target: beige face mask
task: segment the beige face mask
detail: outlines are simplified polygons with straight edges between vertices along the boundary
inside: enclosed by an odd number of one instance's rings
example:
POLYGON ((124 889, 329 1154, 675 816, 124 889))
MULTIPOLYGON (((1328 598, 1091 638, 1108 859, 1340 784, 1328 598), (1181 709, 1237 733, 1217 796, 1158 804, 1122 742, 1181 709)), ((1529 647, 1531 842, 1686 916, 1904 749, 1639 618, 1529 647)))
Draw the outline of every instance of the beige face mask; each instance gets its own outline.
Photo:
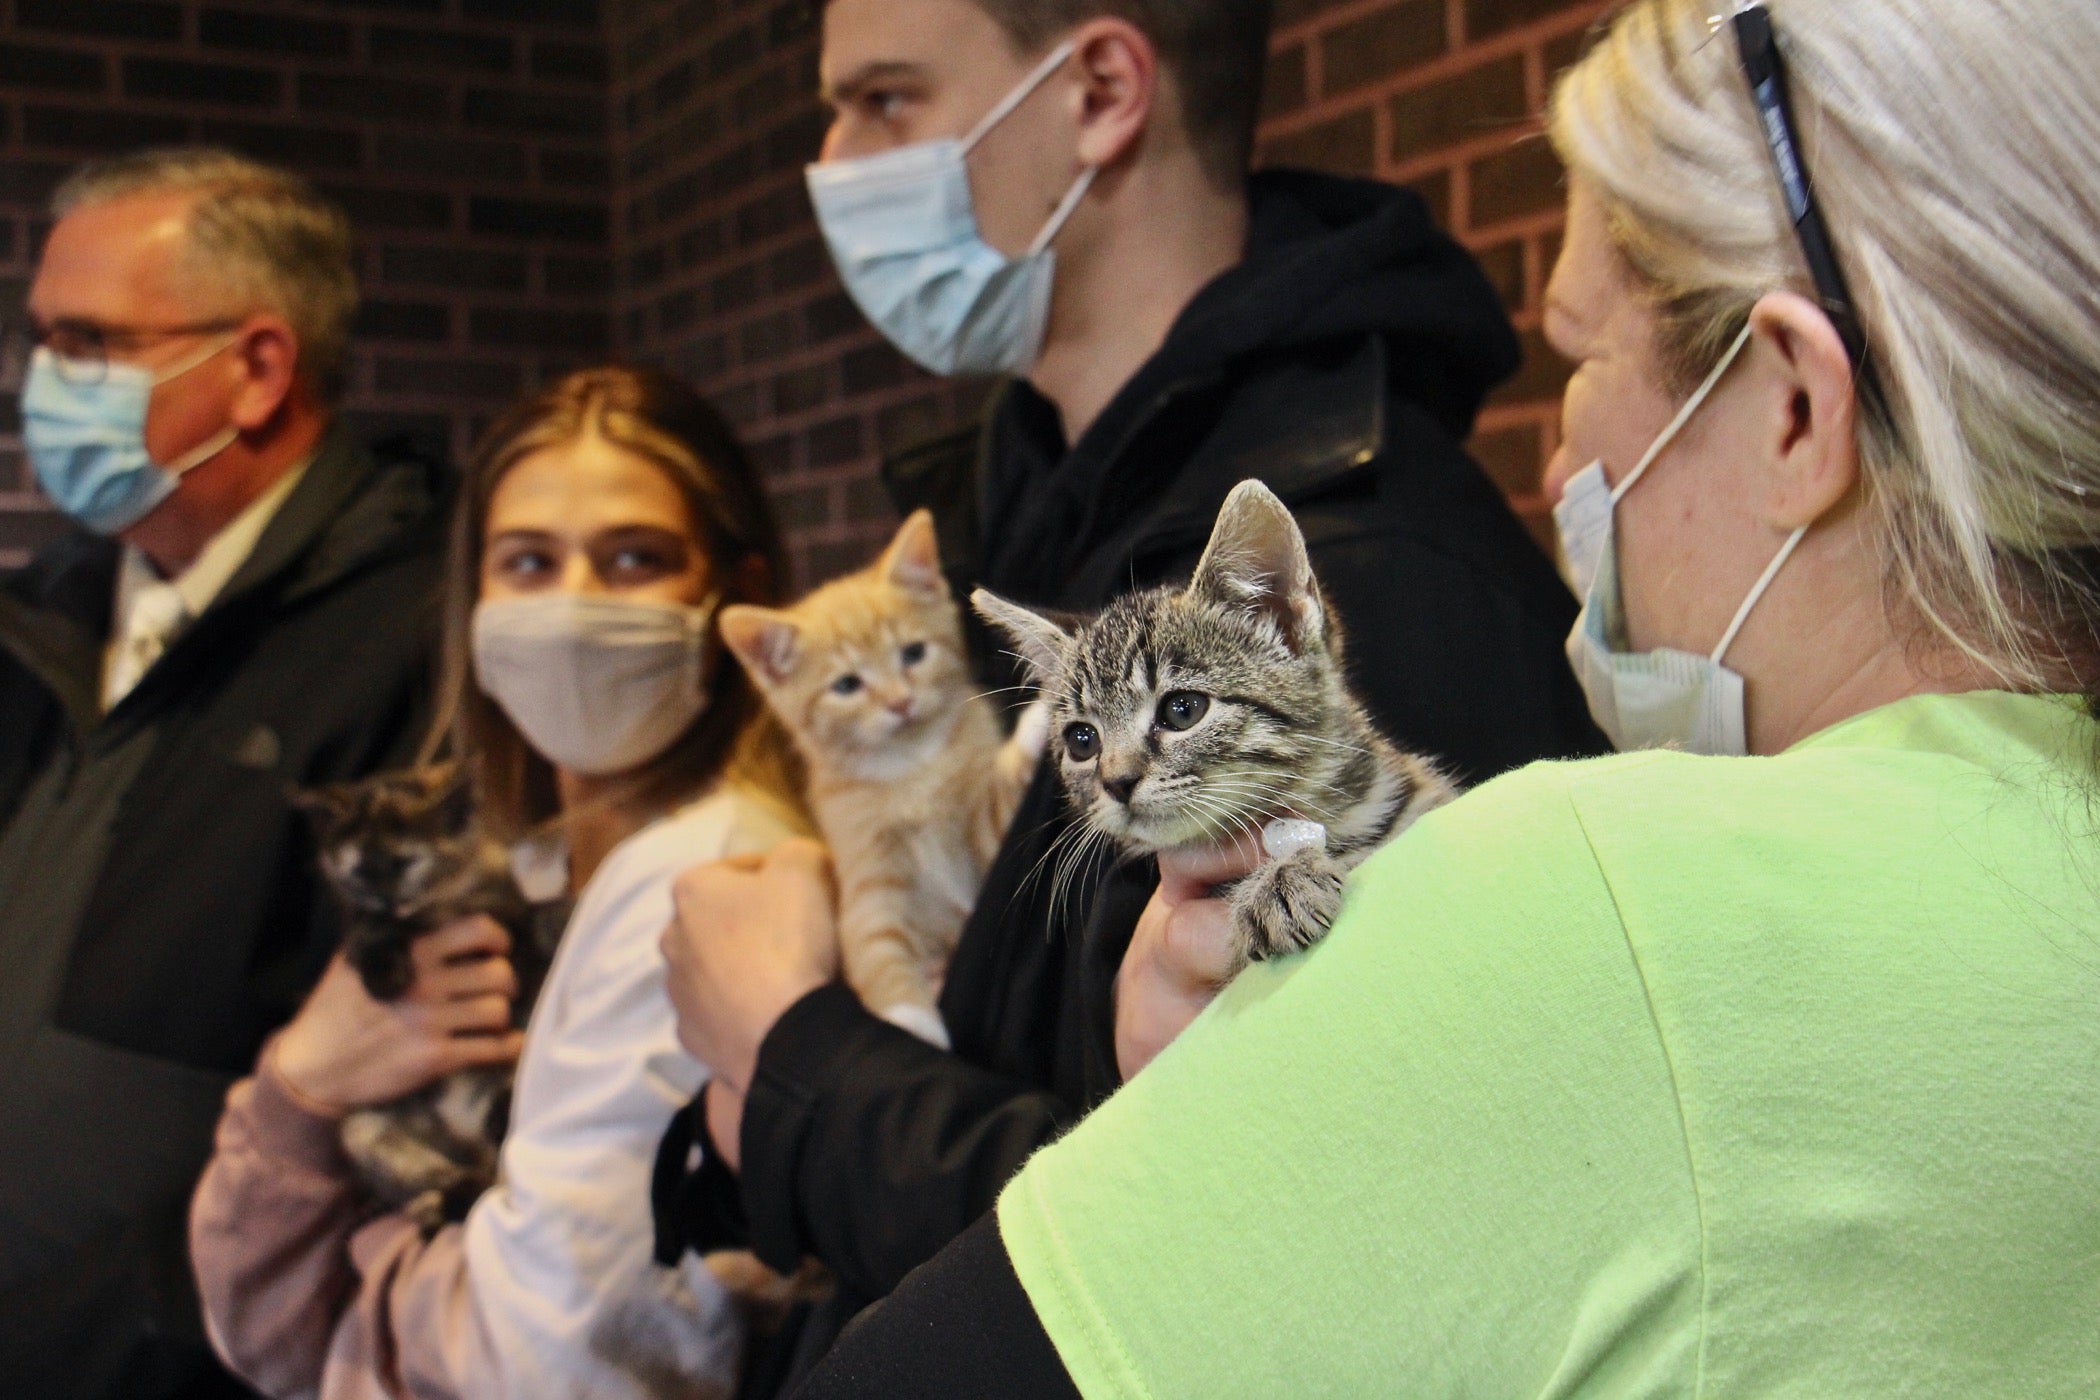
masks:
POLYGON ((551 593, 481 603, 471 625, 476 682, 506 713, 533 749, 562 769, 591 777, 625 773, 651 762, 684 735, 708 705, 707 643, 717 599, 693 607, 650 601, 551 593))

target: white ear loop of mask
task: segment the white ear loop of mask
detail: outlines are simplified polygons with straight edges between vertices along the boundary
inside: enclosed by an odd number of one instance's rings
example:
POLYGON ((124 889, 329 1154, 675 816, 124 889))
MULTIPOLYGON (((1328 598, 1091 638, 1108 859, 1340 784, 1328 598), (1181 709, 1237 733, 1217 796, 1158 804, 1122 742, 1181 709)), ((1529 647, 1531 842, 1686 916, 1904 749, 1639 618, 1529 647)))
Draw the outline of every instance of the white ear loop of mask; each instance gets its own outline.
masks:
MULTIPOLYGON (((1055 47, 1022 82, 993 107, 960 144, 966 156, 995 128, 1036 92, 1077 50, 1077 41, 1069 39, 1055 47)), ((1079 207, 1099 173, 1099 167, 1089 165, 1071 186, 1024 255, 1032 259, 1047 250, 1079 207)))
MULTIPOLYGON (((1614 507, 1647 472, 1661 454, 1671 446, 1705 402, 1751 340, 1754 328, 1747 323, 1712 371, 1630 473, 1613 490, 1611 497, 1614 507)), ((1720 665, 1752 613, 1807 534, 1809 526, 1797 527, 1764 571, 1740 607, 1709 659, 1716 665, 1720 665)))

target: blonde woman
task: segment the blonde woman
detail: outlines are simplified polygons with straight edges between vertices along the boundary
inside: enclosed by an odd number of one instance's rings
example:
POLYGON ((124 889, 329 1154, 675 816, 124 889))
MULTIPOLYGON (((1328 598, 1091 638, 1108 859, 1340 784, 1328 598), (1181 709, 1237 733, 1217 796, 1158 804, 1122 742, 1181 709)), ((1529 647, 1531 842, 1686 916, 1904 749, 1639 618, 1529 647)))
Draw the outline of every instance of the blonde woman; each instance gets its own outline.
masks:
POLYGON ((1567 392, 1558 485, 1569 565, 1589 594, 1570 647, 1598 721, 1631 753, 1521 770, 1429 816, 1363 868, 1331 938, 1303 958, 1254 967, 1187 1025, 1224 950, 1225 917, 1205 886, 1246 866, 1224 855, 1171 868, 1120 972, 1122 1092, 1010 1182, 996 1210, 848 1335, 802 1396, 841 1396, 2062 1397, 2100 1394, 2100 226, 2100 8, 2084 0, 1640 0, 1560 86, 1550 125, 1572 177, 1567 242, 1549 294, 1548 334, 1578 369, 1567 392))
POLYGON ((192 1247, 213 1340, 232 1368, 273 1397, 618 1397, 728 1395, 735 1379, 741 1324, 704 1268, 661 1274, 650 1261, 649 1168, 666 1119, 697 1092, 705 1071, 677 1046, 657 939, 671 911, 671 877, 692 861, 762 851, 801 826, 787 751, 711 629, 720 603, 777 600, 784 560, 758 481, 726 426, 691 390, 649 371, 593 370, 569 376, 494 426, 463 485, 447 587, 443 698, 453 752, 472 775, 487 828, 521 847, 528 894, 577 899, 525 1036, 511 1032, 512 971, 500 928, 468 920, 418 942, 416 983, 399 1003, 375 1003, 340 960, 232 1096, 192 1211, 192 1247), (338 1147, 338 1120, 353 1108, 390 1101, 463 1065, 506 1061, 521 1055, 500 1184, 432 1239, 399 1214, 376 1217, 338 1147))

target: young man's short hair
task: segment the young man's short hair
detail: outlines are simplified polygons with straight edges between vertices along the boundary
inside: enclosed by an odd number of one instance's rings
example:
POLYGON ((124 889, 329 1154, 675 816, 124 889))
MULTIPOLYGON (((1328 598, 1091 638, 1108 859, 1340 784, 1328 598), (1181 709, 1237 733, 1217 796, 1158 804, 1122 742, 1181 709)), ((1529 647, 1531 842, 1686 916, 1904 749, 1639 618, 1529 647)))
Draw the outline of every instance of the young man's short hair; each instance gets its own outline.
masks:
POLYGON ((1106 16, 1126 20, 1148 36, 1183 92, 1185 125, 1209 175, 1220 188, 1241 189, 1251 160, 1265 71, 1272 8, 1270 0, 971 0, 1002 26, 1022 53, 1036 53, 1089 19, 1106 16))

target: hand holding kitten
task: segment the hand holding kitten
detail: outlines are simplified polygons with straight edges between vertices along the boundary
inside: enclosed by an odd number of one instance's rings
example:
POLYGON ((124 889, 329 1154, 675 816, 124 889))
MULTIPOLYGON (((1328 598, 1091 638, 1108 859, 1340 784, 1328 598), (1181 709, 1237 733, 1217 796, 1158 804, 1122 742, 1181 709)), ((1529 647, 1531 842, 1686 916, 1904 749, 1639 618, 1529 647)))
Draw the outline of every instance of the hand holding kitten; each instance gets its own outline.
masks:
POLYGON ((301 1102, 317 1112, 339 1117, 361 1108, 392 1102, 464 1068, 512 1064, 522 1049, 522 1036, 511 1025, 511 1000, 518 986, 509 959, 510 936, 490 918, 475 916, 449 924, 416 940, 411 948, 413 980, 404 996, 388 1003, 375 1000, 341 954, 334 959, 302 1008, 274 1041, 265 1068, 301 1102))
POLYGON ((1143 1069, 1201 1013, 1243 965, 1241 942, 1232 905, 1218 890, 1251 874, 1268 858, 1243 840, 1232 844, 1163 852, 1159 858, 1161 882, 1136 928, 1116 979, 1115 1042, 1118 1066, 1125 1083, 1143 1069))

